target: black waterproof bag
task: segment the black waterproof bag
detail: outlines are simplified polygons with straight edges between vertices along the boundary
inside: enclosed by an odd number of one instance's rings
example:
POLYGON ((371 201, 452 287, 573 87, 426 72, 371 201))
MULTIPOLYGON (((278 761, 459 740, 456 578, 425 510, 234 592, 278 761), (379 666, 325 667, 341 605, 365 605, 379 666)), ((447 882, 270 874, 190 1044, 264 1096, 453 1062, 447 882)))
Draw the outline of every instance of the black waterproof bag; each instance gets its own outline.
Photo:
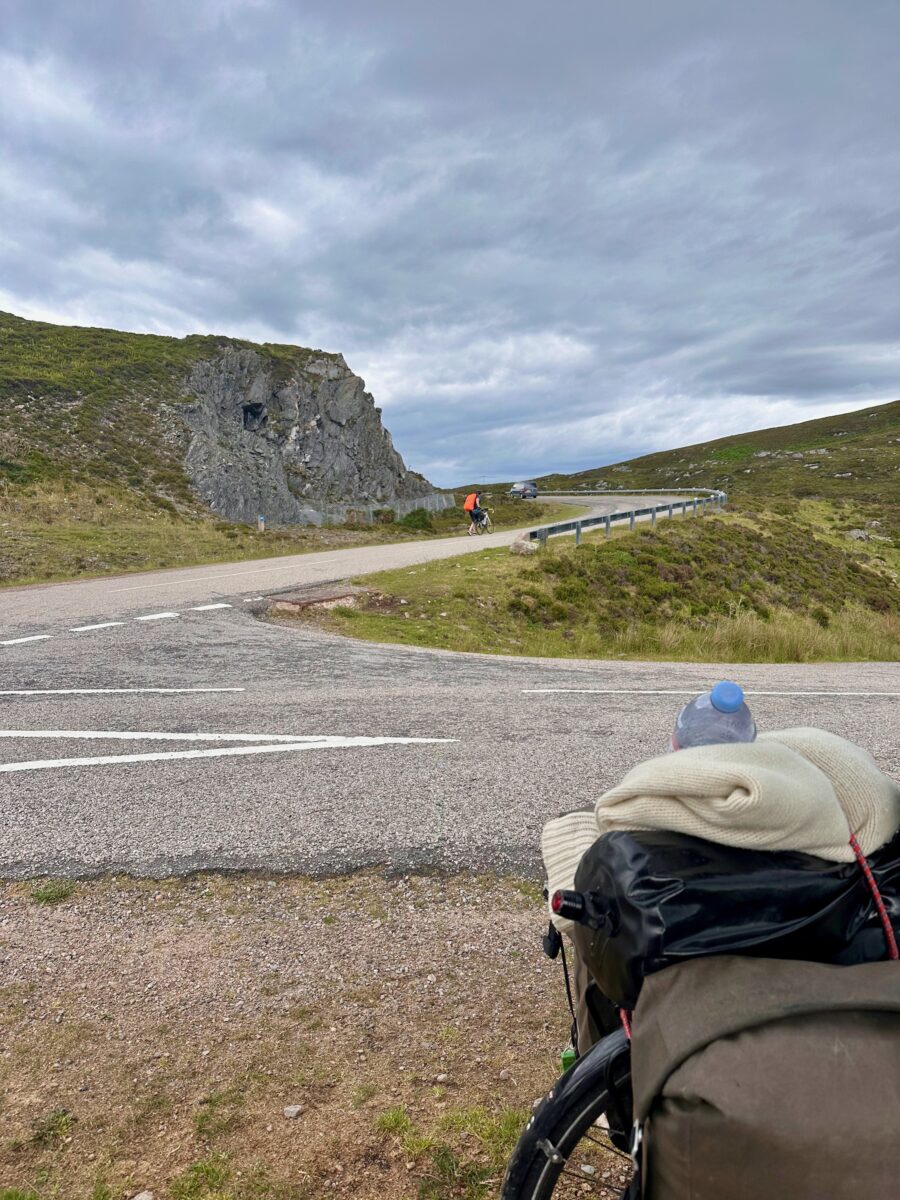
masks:
MULTIPOLYGON (((849 965, 886 958, 885 935, 863 872, 857 863, 835 864, 804 853, 749 850, 724 846, 687 835, 663 832, 614 832, 601 836, 582 858, 575 876, 575 888, 585 896, 590 934, 589 952, 583 926, 578 941, 592 975, 605 995, 625 1009, 634 1009, 644 977, 682 961, 720 954, 739 955, 849 965)), ((895 929, 900 929, 900 833, 868 859, 895 929)))

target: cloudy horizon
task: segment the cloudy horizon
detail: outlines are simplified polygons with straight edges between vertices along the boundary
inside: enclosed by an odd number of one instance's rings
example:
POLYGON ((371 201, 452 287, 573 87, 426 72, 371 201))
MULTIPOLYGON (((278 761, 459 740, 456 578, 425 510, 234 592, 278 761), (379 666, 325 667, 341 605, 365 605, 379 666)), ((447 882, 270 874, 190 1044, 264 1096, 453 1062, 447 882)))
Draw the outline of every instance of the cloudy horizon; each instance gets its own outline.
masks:
POLYGON ((339 352, 366 381, 407 464, 440 485, 585 469, 660 449, 873 405, 900 397, 900 216, 897 212, 900 8, 889 0, 856 8, 836 0, 764 1, 748 10, 707 0, 638 0, 630 5, 459 0, 451 12, 408 0, 195 0, 67 5, 58 0, 0 0, 0 66, 4 81, 0 175, 0 308, 34 319, 169 334, 213 332, 260 341, 293 342, 339 352))

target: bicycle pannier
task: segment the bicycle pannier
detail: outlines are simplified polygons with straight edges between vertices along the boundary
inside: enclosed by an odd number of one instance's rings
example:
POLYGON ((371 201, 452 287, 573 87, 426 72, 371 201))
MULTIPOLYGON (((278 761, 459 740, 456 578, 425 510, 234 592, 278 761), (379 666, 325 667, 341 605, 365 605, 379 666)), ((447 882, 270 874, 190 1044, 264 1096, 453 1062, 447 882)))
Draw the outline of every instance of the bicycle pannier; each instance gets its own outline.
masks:
POLYGON ((632 1075, 636 1119, 641 1123, 640 1181, 633 1191, 645 1200, 853 1200, 898 1195, 900 1171, 900 964, 891 961, 843 967, 804 962, 724 956, 694 960, 647 978, 633 1020, 632 1075))
MULTIPOLYGON (((686 835, 667 832, 615 832, 601 836, 583 856, 574 879, 577 889, 590 894, 609 918, 598 932, 579 927, 572 935, 604 995, 628 1010, 634 1008, 645 977, 676 963, 711 955, 738 954, 848 965, 885 958, 884 935, 864 875, 855 863, 834 863, 800 852, 762 851, 729 847, 686 835)), ((870 865, 895 924, 900 908, 900 833, 869 857, 870 865)))

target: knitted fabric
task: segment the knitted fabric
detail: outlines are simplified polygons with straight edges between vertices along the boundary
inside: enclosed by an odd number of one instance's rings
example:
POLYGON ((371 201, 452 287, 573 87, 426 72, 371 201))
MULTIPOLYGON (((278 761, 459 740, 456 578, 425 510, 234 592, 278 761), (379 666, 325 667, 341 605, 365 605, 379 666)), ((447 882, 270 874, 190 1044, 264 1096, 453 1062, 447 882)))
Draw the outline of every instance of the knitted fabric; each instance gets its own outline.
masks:
MULTIPOLYGON (((550 891, 571 887, 580 857, 599 835, 612 831, 671 830, 737 848, 802 851, 836 863, 855 860, 849 839, 852 832, 867 856, 892 837, 900 825, 900 786, 881 772, 868 753, 837 735, 813 728, 798 728, 762 735, 753 743, 702 746, 654 758, 631 769, 621 782, 598 799, 593 813, 577 812, 548 822, 542 834, 542 849, 550 891)), ((568 925, 556 919, 560 929, 568 925)))

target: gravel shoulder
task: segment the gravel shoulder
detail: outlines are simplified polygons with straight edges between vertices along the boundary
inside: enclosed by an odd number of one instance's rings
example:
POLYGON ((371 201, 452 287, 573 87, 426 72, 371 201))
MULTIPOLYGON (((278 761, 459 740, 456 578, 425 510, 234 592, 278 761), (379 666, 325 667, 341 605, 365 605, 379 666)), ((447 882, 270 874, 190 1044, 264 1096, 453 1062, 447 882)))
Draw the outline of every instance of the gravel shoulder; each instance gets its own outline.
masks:
MULTIPOLYGON (((0 1090, 0 1180, 15 1200, 116 1200, 149 1190, 157 1200, 295 1200, 344 1195, 366 1200, 494 1196, 507 1155, 532 1104, 554 1080, 568 1027, 560 967, 541 956, 542 912, 534 886, 496 877, 394 877, 365 872, 339 881, 211 875, 146 883, 120 878, 64 886, 58 903, 36 903, 34 885, 6 884, 0 890, 0 1090)), ((622 1160, 598 1155, 591 1194, 610 1197, 622 1160)))

